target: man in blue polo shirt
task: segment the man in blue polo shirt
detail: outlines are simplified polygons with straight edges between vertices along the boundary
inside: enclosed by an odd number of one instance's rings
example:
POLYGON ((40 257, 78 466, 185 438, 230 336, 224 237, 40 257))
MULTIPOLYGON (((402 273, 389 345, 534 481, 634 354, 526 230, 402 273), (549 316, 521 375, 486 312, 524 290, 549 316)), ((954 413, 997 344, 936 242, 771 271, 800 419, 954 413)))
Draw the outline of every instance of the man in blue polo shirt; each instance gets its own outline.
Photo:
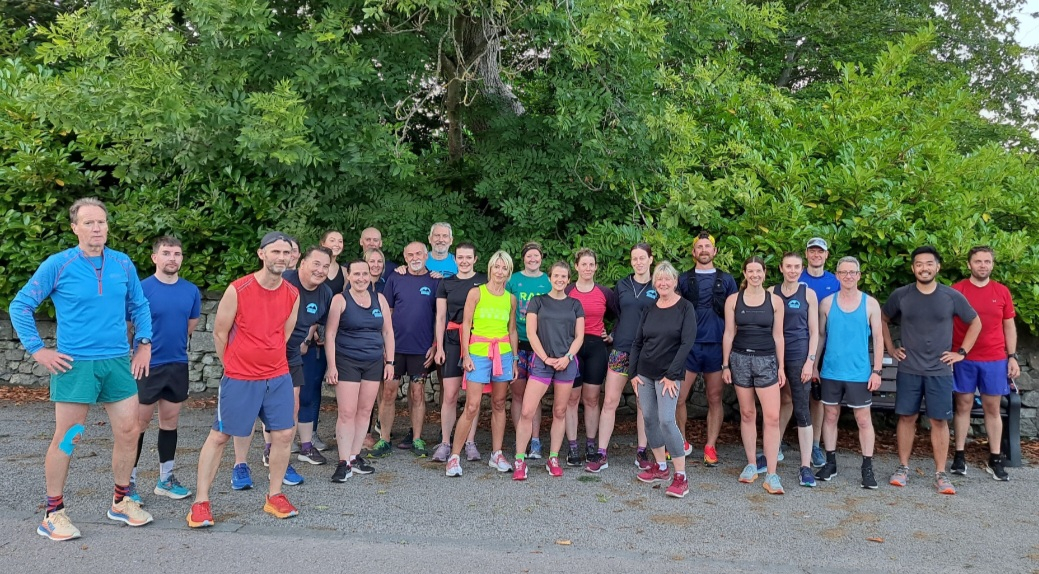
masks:
POLYGON ((149 375, 152 330, 150 310, 133 263, 126 254, 106 248, 109 215, 104 204, 95 198, 82 198, 70 206, 71 227, 79 240, 79 245, 51 256, 42 264, 10 304, 9 313, 21 343, 34 360, 51 372, 50 395, 55 405, 56 429, 45 459, 47 494, 44 519, 36 532, 53 540, 69 540, 81 536, 64 511, 63 491, 74 446, 82 434, 90 404, 104 403, 114 437, 113 459, 114 497, 106 516, 133 526, 144 526, 153 518, 129 497, 130 477, 138 434, 137 379, 149 375), (49 297, 55 306, 57 325, 57 349, 47 348, 37 329, 34 312, 49 297), (134 324, 136 351, 131 362, 125 319, 128 310, 134 324))
POLYGON ((175 499, 184 499, 192 492, 180 484, 173 472, 178 439, 178 423, 182 403, 188 398, 189 383, 188 340, 199 321, 201 305, 200 291, 197 286, 178 276, 183 262, 183 250, 181 240, 171 236, 162 236, 154 243, 151 258, 156 268, 156 273, 142 281, 142 289, 150 304, 154 340, 149 375, 138 382, 140 435, 138 439, 135 463, 131 476, 131 496, 140 501, 136 486, 137 470, 143 448, 145 433, 157 408, 159 416, 159 427, 157 445, 159 463, 159 479, 154 490, 155 494, 175 499))
POLYGON ((451 225, 445 222, 439 222, 432 225, 429 236, 430 249, 429 256, 426 262, 426 266, 432 273, 438 273, 443 277, 450 277, 456 275, 458 270, 454 255, 449 250, 453 242, 453 233, 451 225))

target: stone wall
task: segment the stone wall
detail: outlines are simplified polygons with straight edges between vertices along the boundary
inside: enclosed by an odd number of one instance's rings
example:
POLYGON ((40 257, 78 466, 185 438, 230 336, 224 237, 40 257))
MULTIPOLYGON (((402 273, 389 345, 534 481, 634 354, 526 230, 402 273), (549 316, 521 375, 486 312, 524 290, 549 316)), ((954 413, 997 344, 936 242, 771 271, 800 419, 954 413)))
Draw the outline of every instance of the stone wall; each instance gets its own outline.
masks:
MULTIPOLYGON (((189 350, 190 367, 189 378, 192 392, 216 391, 223 369, 215 355, 212 331, 219 294, 207 293, 203 295, 202 311, 199 326, 190 341, 189 350)), ((7 314, 0 311, 0 384, 31 385, 48 385, 47 372, 28 356, 17 339, 7 314)), ((1021 393, 1023 405, 1021 427, 1022 436, 1039 437, 1039 350, 1039 338, 1026 334, 1023 328, 1018 348, 1022 366, 1022 374, 1017 383, 1021 393)), ((698 381, 690 398, 689 419, 704 419, 707 412, 706 398, 702 390, 702 381, 698 381)), ((726 388, 724 396, 725 416, 727 420, 738 420, 738 409, 736 397, 732 388, 726 388)), ((636 399, 628 386, 618 411, 619 416, 634 416, 636 399)), ((56 325, 52 320, 41 318, 37 322, 41 334, 49 345, 53 345, 56 325)), ((426 399, 436 405, 441 401, 439 383, 434 379, 427 384, 426 399)), ((983 426, 979 419, 974 426, 973 433, 984 434, 983 426)), ((551 393, 547 393, 545 403, 551 404, 551 393)), ((334 395, 326 388, 326 396, 334 395)), ((398 396, 403 398, 404 388, 398 396)))

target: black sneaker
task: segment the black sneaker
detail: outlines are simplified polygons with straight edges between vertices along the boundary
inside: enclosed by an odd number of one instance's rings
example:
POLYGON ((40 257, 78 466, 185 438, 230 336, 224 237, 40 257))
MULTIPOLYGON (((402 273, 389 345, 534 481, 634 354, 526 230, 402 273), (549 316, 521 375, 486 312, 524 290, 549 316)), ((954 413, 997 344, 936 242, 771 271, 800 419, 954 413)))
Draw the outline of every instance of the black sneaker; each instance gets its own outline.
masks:
POLYGON ((296 459, 301 462, 306 462, 315 465, 323 465, 327 463, 327 459, 320 452, 316 447, 312 446, 307 450, 301 450, 296 459))
POLYGON ((336 469, 331 478, 332 483, 333 482, 345 483, 352 475, 352 468, 349 462, 345 461, 339 461, 336 467, 336 469))
POLYGON ((375 473, 375 468, 365 460, 365 458, 359 456, 350 463, 354 473, 363 475, 375 473))
POLYGON ((819 480, 828 481, 837 476, 837 467, 835 462, 827 461, 824 465, 815 475, 816 479, 819 480))
POLYGON ((567 465, 573 467, 582 466, 585 461, 583 456, 575 449, 569 449, 567 457, 567 465))
POLYGON ((874 474, 872 464, 868 465, 862 465, 861 472, 862 479, 861 486, 867 489, 878 489, 878 484, 874 474))
POLYGON ((593 462, 598 460, 598 449, 596 445, 592 443, 586 443, 586 447, 585 462, 593 462))
POLYGON ((988 463, 986 466, 986 470, 996 481, 1009 481, 1010 478, 1004 467, 1004 460, 1002 454, 998 454, 996 455, 990 455, 988 463))
POLYGON ((965 455, 963 451, 955 451, 954 458, 950 468, 950 472, 957 475, 966 476, 967 474, 967 469, 965 459, 965 455))

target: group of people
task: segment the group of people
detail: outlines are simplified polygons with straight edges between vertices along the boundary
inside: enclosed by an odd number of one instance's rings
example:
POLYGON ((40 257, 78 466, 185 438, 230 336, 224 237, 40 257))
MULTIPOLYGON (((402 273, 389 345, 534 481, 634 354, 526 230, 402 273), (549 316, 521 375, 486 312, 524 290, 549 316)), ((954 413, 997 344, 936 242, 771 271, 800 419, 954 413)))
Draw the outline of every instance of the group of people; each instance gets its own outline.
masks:
MULTIPOLYGON (((1013 305, 1009 290, 992 279, 993 249, 974 247, 967 258, 972 276, 949 288, 936 281, 942 258, 932 246, 911 253, 915 282, 895 290, 883 306, 859 289, 860 264, 853 256, 839 259, 835 275, 825 270, 829 244, 822 238, 811 238, 804 253, 785 253, 780 260, 781 283, 767 286, 765 260, 754 255, 743 263, 741 284, 713 264, 718 251, 713 236, 703 231, 691 247, 695 267, 681 274, 670 262, 656 263, 648 243, 630 248, 631 273, 611 288, 596 282, 597 256, 587 248, 542 270, 544 254, 536 242, 520 249, 520 271, 509 254, 498 250, 482 266, 472 243, 454 246, 451 225, 437 222, 425 242, 408 243, 399 266, 384 256, 380 231, 370 227, 360 234, 361 258, 340 264, 344 237, 334 230, 303 251, 296 239, 276 231, 262 236, 257 253, 262 267, 228 286, 216 310, 212 340, 223 369, 214 424, 199 455, 196 489, 186 523, 193 528, 214 525, 209 496, 227 442, 236 449, 231 485, 237 491, 253 487, 247 455, 258 417, 264 432, 263 463, 271 473, 263 510, 281 519, 298 513, 281 489, 304 481, 289 462, 297 444, 296 462, 325 465, 327 448, 316 432, 322 385, 334 387, 337 402, 335 483, 376 470, 366 459, 390 455, 399 386, 408 379, 409 431, 395 446, 446 464, 446 476, 462 476, 462 455, 469 463, 483 460, 474 440, 483 394, 490 394, 491 467, 527 481, 531 461, 543 459, 549 476, 562 477, 564 464, 596 473, 607 469, 617 407, 629 380, 638 398, 637 479, 645 483, 668 482, 666 496, 687 495, 686 459, 694 450, 685 437, 688 398, 698 376, 703 378, 708 408, 703 463, 717 467, 724 385, 735 386, 746 462, 738 481, 753 484, 761 474, 766 492, 784 493, 776 464, 784 458, 780 440, 791 418, 797 423, 800 486, 836 477, 837 420, 842 404, 853 409, 859 430, 862 488, 878 488, 872 465, 874 436, 869 408, 887 355, 897 360, 898 466, 889 483, 904 487, 922 398, 930 421, 937 492, 956 493, 945 471, 950 420, 954 421, 956 448, 951 473, 966 474, 963 450, 975 394, 980 391, 991 452, 986 469, 996 480, 1008 480, 1001 453, 999 401, 1018 369, 1013 305), (424 440, 425 380, 437 369, 442 384, 440 441, 431 449, 424 440), (553 399, 547 452, 541 442, 542 400, 551 388, 553 399), (513 458, 504 454, 509 396, 515 441, 513 458), (583 406, 585 445, 578 443, 579 412, 583 406), (900 324, 900 339, 891 337, 891 322, 900 324), (758 404, 763 427, 758 451, 758 404), (462 388, 467 394, 460 414, 457 407, 462 388)), ((105 405, 115 438, 113 454, 114 495, 108 517, 136 527, 152 522, 137 490, 137 467, 154 411, 159 411, 157 494, 180 500, 193 494, 174 475, 178 414, 188 394, 188 343, 200 317, 199 288, 179 276, 184 254, 180 240, 164 235, 153 246, 154 275, 141 281, 129 256, 106 247, 109 213, 102 202, 88 197, 72 204, 69 218, 80 245, 48 258, 10 304, 11 320, 26 350, 49 371, 57 427, 46 458, 47 507, 38 534, 59 541, 81 536, 65 512, 63 490, 71 458, 91 404, 105 405), (33 313, 47 297, 56 305, 58 326, 57 349, 44 346, 33 313)))

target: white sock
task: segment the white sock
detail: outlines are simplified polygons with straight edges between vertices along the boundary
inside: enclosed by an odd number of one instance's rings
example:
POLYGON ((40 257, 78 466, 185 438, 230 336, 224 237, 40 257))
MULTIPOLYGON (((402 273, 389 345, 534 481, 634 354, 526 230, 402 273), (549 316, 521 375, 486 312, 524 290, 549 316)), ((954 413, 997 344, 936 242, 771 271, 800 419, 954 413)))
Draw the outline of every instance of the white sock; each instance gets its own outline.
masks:
POLYGON ((659 470, 664 471, 666 471, 668 467, 666 462, 658 462, 658 466, 659 470))
POLYGON ((169 461, 160 463, 160 468, 159 473, 160 481, 164 481, 168 479, 173 470, 174 466, 174 459, 169 461))
POLYGON ((131 472, 130 482, 135 484, 136 482, 137 467, 134 467, 131 472))

